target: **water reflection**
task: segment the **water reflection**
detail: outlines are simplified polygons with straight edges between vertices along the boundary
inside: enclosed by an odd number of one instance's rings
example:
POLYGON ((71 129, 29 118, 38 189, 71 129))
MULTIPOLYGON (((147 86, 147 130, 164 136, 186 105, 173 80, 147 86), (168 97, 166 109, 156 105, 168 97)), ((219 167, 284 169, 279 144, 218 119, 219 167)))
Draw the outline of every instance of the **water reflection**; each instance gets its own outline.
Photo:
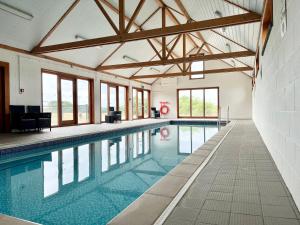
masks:
POLYGON ((168 131, 163 133, 161 128, 146 130, 120 137, 97 141, 72 147, 63 147, 59 149, 46 149, 30 155, 23 155, 17 159, 4 160, 0 158, 0 212, 28 220, 44 224, 105 224, 137 198, 158 180, 185 158, 185 157, 217 131, 215 127, 187 126, 179 126, 172 125, 165 127, 168 131))

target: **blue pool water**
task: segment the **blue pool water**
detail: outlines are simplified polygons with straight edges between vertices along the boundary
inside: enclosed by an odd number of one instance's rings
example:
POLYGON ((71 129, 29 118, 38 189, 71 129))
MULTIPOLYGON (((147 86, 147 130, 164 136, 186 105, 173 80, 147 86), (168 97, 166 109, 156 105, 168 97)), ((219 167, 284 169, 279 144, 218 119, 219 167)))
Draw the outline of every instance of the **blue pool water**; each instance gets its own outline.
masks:
POLYGON ((100 140, 69 146, 57 146, 53 148, 39 149, 33 153, 29 151, 16 155, 0 156, 0 213, 6 214, 46 225, 63 224, 78 224, 82 225, 89 224, 105 224, 146 191, 150 187, 179 163, 189 154, 195 150, 218 131, 217 126, 209 125, 169 125, 163 127, 147 130, 143 130, 123 136, 115 137, 105 140, 100 140))

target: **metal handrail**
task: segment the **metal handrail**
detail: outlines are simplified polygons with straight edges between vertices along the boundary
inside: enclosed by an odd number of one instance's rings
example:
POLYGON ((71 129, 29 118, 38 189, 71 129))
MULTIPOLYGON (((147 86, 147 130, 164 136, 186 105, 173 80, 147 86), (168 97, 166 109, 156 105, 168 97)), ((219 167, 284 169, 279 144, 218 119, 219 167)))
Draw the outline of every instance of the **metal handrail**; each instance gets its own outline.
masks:
POLYGON ((230 123, 229 122, 229 111, 230 109, 228 104, 227 111, 227 117, 226 124, 230 123))

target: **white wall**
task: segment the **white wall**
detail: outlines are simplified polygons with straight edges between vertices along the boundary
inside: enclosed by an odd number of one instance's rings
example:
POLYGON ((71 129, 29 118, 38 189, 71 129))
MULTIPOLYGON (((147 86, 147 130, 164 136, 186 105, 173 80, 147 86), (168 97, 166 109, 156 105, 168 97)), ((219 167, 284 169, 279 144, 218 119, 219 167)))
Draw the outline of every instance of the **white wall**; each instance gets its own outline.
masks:
MULTIPOLYGON (((21 105, 41 105, 42 100, 41 93, 41 69, 46 69, 73 74, 94 79, 95 119, 96 124, 100 122, 100 80, 123 84, 129 86, 129 96, 131 96, 131 87, 144 87, 151 90, 151 86, 137 82, 108 75, 89 70, 76 67, 72 67, 69 65, 25 54, 17 53, 12 51, 0 49, 0 61, 7 62, 9 63, 10 75, 10 104, 21 105), (19 88, 23 88, 25 92, 21 94, 19 92, 19 88)), ((129 118, 132 119, 132 102, 129 100, 129 118)))
POLYGON ((300 178, 299 174, 300 170, 300 71, 300 24, 299 26, 300 16, 299 12, 300 6, 300 0, 287 0, 288 25, 287 32, 283 38, 281 38, 280 31, 280 13, 282 1, 274 1, 274 24, 264 55, 261 59, 262 68, 259 73, 253 93, 253 119, 275 162, 289 189, 299 209, 300 207, 300 178))
MULTIPOLYGON (((161 100, 169 102, 170 112, 165 118, 177 118, 177 89, 184 88, 192 88, 215 87, 219 87, 219 99, 221 110, 221 115, 223 119, 226 119, 227 111, 227 107, 230 106, 230 119, 250 119, 252 114, 251 101, 251 91, 252 89, 251 80, 248 76, 238 72, 233 73, 219 74, 209 74, 205 76, 205 79, 200 79, 190 80, 189 77, 166 78, 158 80, 152 87, 152 105, 159 108, 161 100)), ((205 63, 206 69, 220 67, 227 67, 227 65, 218 61, 210 61, 205 63)))

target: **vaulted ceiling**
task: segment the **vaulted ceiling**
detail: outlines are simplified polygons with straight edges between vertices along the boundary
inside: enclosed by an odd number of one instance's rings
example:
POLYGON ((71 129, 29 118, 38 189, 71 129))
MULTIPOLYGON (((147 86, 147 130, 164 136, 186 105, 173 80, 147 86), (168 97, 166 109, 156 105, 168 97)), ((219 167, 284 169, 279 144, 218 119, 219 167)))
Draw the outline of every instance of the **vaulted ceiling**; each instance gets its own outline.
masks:
MULTIPOLYGON (((117 35, 120 23, 119 16, 119 0, 38 0, 0 0, 0 44, 11 46, 33 52, 40 47, 53 46, 64 43, 76 42, 117 35), (2 3, 33 16, 31 19, 25 19, 3 10, 2 3)), ((152 37, 132 41, 101 45, 94 47, 87 47, 69 50, 63 50, 37 53, 68 61, 101 70, 101 66, 145 62, 166 59, 182 58, 185 49, 187 56, 201 52, 206 55, 235 52, 248 51, 254 53, 249 56, 221 59, 231 67, 253 67, 259 34, 260 26, 259 20, 242 24, 211 29, 203 29, 183 35, 179 33, 165 36, 165 46, 163 37, 152 37), (184 48, 184 40, 186 44, 184 48)), ((133 23, 129 28, 129 33, 152 29, 161 28, 165 17, 165 27, 197 22, 250 13, 261 15, 263 10, 263 0, 147 0, 143 1, 137 0, 124 0, 124 20, 125 30, 129 20, 133 23)), ((104 70, 107 72, 129 78, 133 76, 139 76, 153 74, 162 74, 169 71, 182 72, 184 66, 182 62, 177 64, 168 64, 139 67, 104 70)), ((151 83, 157 78, 144 79, 137 79, 151 83)), ((252 76, 252 71, 244 71, 247 75, 252 76)))

